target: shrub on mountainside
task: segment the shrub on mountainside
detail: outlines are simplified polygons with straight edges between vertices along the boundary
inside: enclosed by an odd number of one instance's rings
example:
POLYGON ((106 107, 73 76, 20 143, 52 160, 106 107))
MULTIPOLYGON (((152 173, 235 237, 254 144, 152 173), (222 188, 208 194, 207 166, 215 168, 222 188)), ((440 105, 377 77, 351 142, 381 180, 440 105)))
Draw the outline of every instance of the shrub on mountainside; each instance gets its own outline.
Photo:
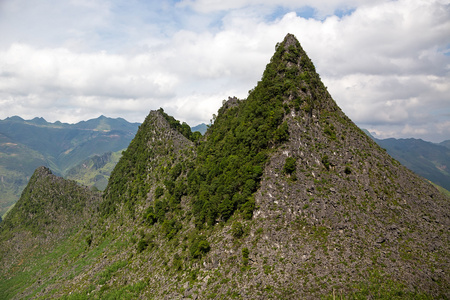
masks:
POLYGON ((231 233, 234 238, 238 239, 242 237, 244 233, 244 229, 242 223, 238 221, 234 221, 231 227, 231 233))
POLYGON ((322 160, 321 160, 326 169, 329 170, 330 166, 329 158, 328 155, 324 155, 322 158, 322 160))
POLYGON ((290 175, 291 174, 296 170, 296 159, 292 157, 288 157, 287 159, 286 157, 285 163, 283 169, 283 170, 285 173, 290 175))
POLYGON ((249 261, 249 249, 245 247, 245 248, 242 249, 242 261, 244 266, 247 266, 249 261))
POLYGON ((200 258, 205 254, 209 252, 211 248, 209 243, 206 239, 205 237, 201 236, 195 238, 194 239, 191 243, 190 248, 191 249, 189 249, 191 257, 196 258, 200 258))
POLYGON ((157 199, 161 197, 164 193, 164 189, 161 187, 157 187, 155 190, 155 198, 157 199))

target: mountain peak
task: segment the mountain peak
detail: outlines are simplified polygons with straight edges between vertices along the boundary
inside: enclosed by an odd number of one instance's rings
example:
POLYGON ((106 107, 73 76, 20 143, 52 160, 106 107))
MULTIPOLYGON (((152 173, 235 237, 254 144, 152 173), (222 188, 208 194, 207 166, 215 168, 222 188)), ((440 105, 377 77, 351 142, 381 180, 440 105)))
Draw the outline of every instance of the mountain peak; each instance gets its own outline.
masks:
POLYGON ((261 80, 251 92, 248 99, 263 97, 271 101, 278 101, 296 111, 302 110, 308 114, 310 118, 314 116, 318 117, 323 112, 331 112, 340 110, 328 92, 317 73, 314 65, 294 35, 288 34, 281 43, 276 44, 276 50, 265 70, 261 80))
POLYGON ((42 166, 38 167, 35 171, 35 176, 49 176, 53 175, 51 171, 48 167, 42 166))
POLYGON ((7 215, 2 226, 6 227, 10 229, 17 228, 23 228, 36 234, 46 234, 51 231, 53 226, 60 226, 63 221, 65 228, 72 226, 84 218, 84 209, 99 200, 99 194, 91 193, 87 187, 78 186, 76 182, 63 179, 54 175, 49 168, 42 166, 36 169, 22 195, 12 211, 7 215))
MULTIPOLYGON (((195 150, 191 149, 193 144, 189 137, 193 136, 190 127, 186 124, 181 124, 172 117, 167 115, 162 109, 151 111, 139 128, 134 138, 122 156, 112 173, 106 189, 104 195, 105 200, 102 204, 102 209, 106 215, 114 213, 121 201, 127 203, 127 207, 133 212, 135 202, 144 201, 153 194, 149 192, 154 190, 161 175, 157 175, 154 177, 149 174, 141 176, 144 170, 153 170, 152 174, 163 174, 174 168, 179 168, 178 162, 193 156, 195 150), (135 179, 137 175, 139 179, 135 179)), ((170 185, 167 188, 172 194, 174 186, 170 185)))
POLYGON ((38 125, 47 125, 48 122, 42 117, 36 117, 31 120, 30 119, 30 123, 38 125))
POLYGON ((287 47, 292 46, 290 45, 295 45, 295 46, 299 45, 299 42, 296 37, 292 34, 288 33, 285 37, 283 42, 284 42, 287 47))
POLYGON ((19 116, 11 116, 13 117, 8 117, 3 120, 8 121, 22 122, 25 120, 19 116))

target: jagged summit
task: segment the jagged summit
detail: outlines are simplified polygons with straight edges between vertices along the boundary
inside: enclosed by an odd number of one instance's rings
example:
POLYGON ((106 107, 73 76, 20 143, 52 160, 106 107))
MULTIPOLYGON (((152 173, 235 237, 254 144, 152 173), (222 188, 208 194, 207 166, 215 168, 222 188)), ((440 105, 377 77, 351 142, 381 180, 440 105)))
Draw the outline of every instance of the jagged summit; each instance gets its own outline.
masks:
POLYGON ((299 43, 297 39, 294 34, 288 33, 285 37, 283 41, 284 42, 286 47, 293 45, 297 47, 299 43))
MULTIPOLYGON (((349 298, 449 298, 449 254, 450 201, 432 186, 399 164, 360 130, 339 108, 324 87, 312 63, 293 35, 288 35, 278 46, 260 81, 245 100, 230 98, 219 110, 217 117, 203 138, 193 134, 187 124, 182 124, 161 110, 150 112, 112 174, 97 214, 93 215, 91 222, 75 233, 63 259, 48 258, 63 263, 47 278, 40 276, 48 287, 37 292, 40 297, 59 297, 70 294, 75 298, 113 298, 117 297, 171 299, 193 298, 288 299, 349 298)), ((0 298, 2 287, 24 285, 30 294, 35 284, 17 283, 6 273, 1 273, 5 283, 0 280, 0 298)), ((39 260, 30 260, 29 264, 39 265, 39 260)))
POLYGON ((154 111, 151 111, 145 120, 141 125, 136 135, 111 174, 109 182, 104 194, 104 201, 102 204, 103 213, 108 214, 114 212, 121 203, 126 203, 129 208, 133 210, 134 203, 138 201, 146 201, 150 194, 156 188, 155 184, 158 180, 157 177, 159 173, 163 174, 167 168, 168 170, 180 160, 185 159, 194 155, 193 142, 187 138, 193 135, 186 123, 182 125, 172 117, 168 116, 162 109, 154 111))
POLYGON ((56 176, 46 167, 43 166, 36 169, 23 193, 13 209, 7 216, 2 224, 2 228, 10 230, 19 228, 23 228, 37 235, 41 234, 45 235, 54 230, 55 226, 58 228, 58 234, 62 234, 64 230, 60 227, 68 228, 72 227, 85 217, 85 209, 92 208, 98 200, 99 194, 94 193, 90 193, 87 187, 78 186, 76 182, 67 180, 56 176))
POLYGON ((311 115, 314 114, 320 114, 320 110, 329 111, 335 111, 340 109, 331 97, 316 71, 314 65, 294 35, 288 34, 281 43, 277 44, 276 51, 270 62, 266 67, 261 81, 257 85, 271 85, 275 91, 273 99, 276 99, 283 95, 284 104, 297 108, 300 106, 311 115))

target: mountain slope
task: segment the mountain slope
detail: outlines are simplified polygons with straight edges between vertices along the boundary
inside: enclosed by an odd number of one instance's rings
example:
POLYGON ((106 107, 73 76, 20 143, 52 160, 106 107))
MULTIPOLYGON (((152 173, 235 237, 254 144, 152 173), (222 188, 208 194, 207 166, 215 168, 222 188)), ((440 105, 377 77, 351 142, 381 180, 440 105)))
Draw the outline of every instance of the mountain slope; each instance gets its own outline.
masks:
MULTIPOLYGON (((35 171, 23 193, 20 199, 11 211, 0 224, 0 262, 2 273, 0 280, 0 299, 7 299, 16 294, 18 287, 17 283, 26 280, 28 284, 18 297, 28 297, 44 287, 41 286, 42 281, 37 279, 41 277, 48 276, 51 269, 58 265, 52 256, 48 259, 46 255, 53 252, 60 244, 65 242, 73 233, 78 231, 97 209, 100 199, 100 194, 91 192, 87 188, 79 186, 75 181, 70 181, 54 176, 46 167, 40 167, 35 171)), ((59 257, 63 260, 68 258, 59 257)))
MULTIPOLYGON (((441 272, 448 264, 446 247, 448 239, 444 224, 448 224, 448 200, 433 188, 395 161, 359 130, 339 109, 326 91, 305 54, 292 36, 288 36, 279 47, 261 81, 246 101, 255 101, 254 97, 272 102, 270 113, 276 117, 279 106, 284 108, 283 122, 288 124, 289 140, 279 147, 269 141, 269 158, 260 182, 260 187, 254 196, 256 208, 251 223, 242 223, 249 234, 236 248, 226 230, 220 231, 216 235, 227 237, 212 247, 210 256, 221 262, 232 260, 234 264, 245 263, 244 249, 251 263, 252 272, 242 273, 239 267, 231 268, 232 275, 226 277, 237 285, 240 295, 253 295, 261 293, 261 298, 273 296, 301 298, 313 295, 315 290, 331 293, 333 284, 336 290, 348 291, 362 285, 361 294, 365 288, 371 289, 380 278, 385 292, 391 289, 401 293, 414 293, 415 288, 438 294, 444 291, 449 277, 441 272), (247 274, 246 283, 234 280, 247 274), (266 88, 263 94, 257 94, 259 88, 266 88), (299 289, 289 289, 292 285, 299 289)), ((214 131, 222 120, 238 115, 236 111, 222 109, 207 136, 216 146, 221 139, 214 131)), ((249 143, 251 148, 258 140, 258 135, 252 133, 244 144, 249 143)), ((257 123, 244 122, 246 128, 262 126, 257 123)), ((236 139, 238 130, 224 126, 236 139)), ((219 288, 220 294, 225 294, 228 287, 219 288)), ((228 265, 218 269, 221 273, 227 270, 228 265)))
POLYGON ((438 144, 441 145, 447 148, 450 148, 450 140, 445 140, 447 141, 444 141, 438 144))
MULTIPOLYGON (((38 296, 44 298, 86 299, 129 298, 180 299, 184 298, 203 299, 308 299, 344 297, 349 298, 449 298, 449 250, 450 200, 429 184, 394 160, 345 116, 328 93, 313 65, 294 36, 289 34, 277 48, 260 81, 245 100, 230 98, 223 106, 203 138, 160 110, 150 112, 112 173, 98 210, 84 227, 68 238, 72 247, 68 254, 58 256, 58 247, 54 248, 55 257, 46 256, 46 261, 53 260, 56 272, 40 277, 41 285, 38 296)), ((15 291, 29 291, 35 282, 16 282, 13 277, 7 281, 15 291)), ((1 281, 11 275, 1 270, 1 281)), ((39 265, 39 257, 29 263, 39 265)))

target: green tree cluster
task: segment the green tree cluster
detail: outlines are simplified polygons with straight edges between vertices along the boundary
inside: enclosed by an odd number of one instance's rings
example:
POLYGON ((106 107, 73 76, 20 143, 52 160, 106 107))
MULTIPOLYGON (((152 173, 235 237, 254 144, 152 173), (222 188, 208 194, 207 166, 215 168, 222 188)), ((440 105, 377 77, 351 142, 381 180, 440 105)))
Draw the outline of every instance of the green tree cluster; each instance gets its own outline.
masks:
POLYGON ((296 169, 296 159, 292 157, 288 157, 287 159, 286 157, 285 163, 283 169, 283 171, 287 174, 292 174, 296 169))
POLYGON ((231 233, 234 238, 238 239, 242 237, 244 233, 244 228, 241 222, 237 221, 234 221, 231 227, 231 233))
POLYGON ((196 236, 192 241, 189 249, 191 257, 196 258, 200 258, 204 255, 209 252, 211 248, 209 243, 204 236, 196 236))

